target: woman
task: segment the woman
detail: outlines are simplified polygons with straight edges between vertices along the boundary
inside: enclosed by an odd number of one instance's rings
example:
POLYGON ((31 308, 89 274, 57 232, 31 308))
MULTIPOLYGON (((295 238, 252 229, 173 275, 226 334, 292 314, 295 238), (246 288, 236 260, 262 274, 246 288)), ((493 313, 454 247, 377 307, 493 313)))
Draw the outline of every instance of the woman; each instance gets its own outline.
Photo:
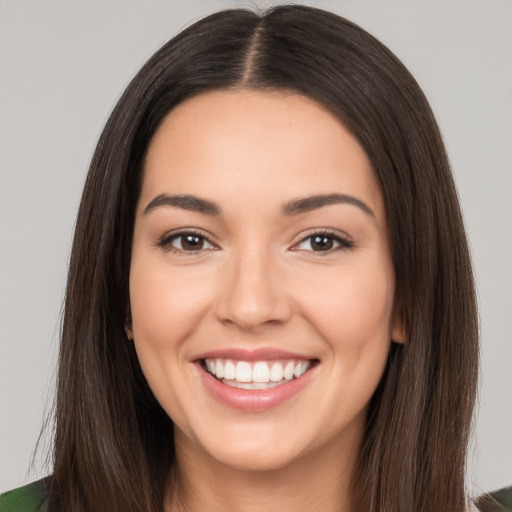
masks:
POLYGON ((53 477, 33 488, 49 511, 241 510, 464 511, 467 507, 464 484, 465 455, 477 380, 477 322, 471 266, 455 189, 439 132, 427 102, 408 70, 381 44, 355 25, 322 10, 283 5, 260 16, 244 10, 225 11, 203 19, 174 38, 152 57, 130 84, 107 123, 92 162, 79 213, 70 265, 60 356, 53 477))

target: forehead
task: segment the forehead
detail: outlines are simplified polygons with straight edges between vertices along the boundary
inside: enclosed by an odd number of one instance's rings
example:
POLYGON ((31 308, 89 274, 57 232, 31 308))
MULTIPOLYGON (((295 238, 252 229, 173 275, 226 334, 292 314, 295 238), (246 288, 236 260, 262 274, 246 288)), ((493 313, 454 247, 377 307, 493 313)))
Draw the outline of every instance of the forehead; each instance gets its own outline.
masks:
POLYGON ((194 194, 217 200, 243 199, 247 202, 252 198, 268 205, 311 194, 349 193, 364 197, 376 213, 383 212, 381 193, 371 165, 362 147, 337 118, 314 100, 295 93, 244 91, 213 91, 196 96, 180 104, 165 117, 150 144, 145 162, 142 201, 148 201, 160 193, 194 194))

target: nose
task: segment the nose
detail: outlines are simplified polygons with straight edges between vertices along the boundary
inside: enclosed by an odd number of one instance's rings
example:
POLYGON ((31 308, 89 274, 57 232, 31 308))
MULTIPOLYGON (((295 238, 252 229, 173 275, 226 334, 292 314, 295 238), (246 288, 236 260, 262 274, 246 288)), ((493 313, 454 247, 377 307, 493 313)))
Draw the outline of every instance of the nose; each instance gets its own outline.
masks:
POLYGON ((222 323, 235 325, 246 331, 254 331, 266 325, 284 323, 291 317, 293 309, 291 297, 287 295, 284 273, 267 251, 259 251, 254 248, 231 258, 225 273, 221 278, 221 291, 216 306, 216 316, 222 323))

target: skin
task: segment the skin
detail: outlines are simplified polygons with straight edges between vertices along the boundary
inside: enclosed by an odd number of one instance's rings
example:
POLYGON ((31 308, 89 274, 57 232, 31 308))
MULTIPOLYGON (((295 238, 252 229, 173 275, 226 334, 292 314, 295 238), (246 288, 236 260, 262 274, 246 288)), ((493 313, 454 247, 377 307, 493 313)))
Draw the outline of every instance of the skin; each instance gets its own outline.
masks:
POLYGON ((389 249, 383 197, 367 157, 357 141, 332 114, 312 100, 298 94, 239 90, 208 92, 181 103, 165 118, 149 146, 135 226, 130 277, 131 323, 127 328, 128 336, 133 339, 143 371, 157 399, 174 422, 180 501, 167 499, 166 510, 216 511, 349 510, 348 488, 362 437, 368 403, 383 373, 392 340, 401 342, 402 324, 394 309, 395 277, 389 249), (318 361, 305 387, 282 405, 269 410, 247 412, 223 405, 212 397, 198 376, 197 355, 208 351, 235 347, 240 349, 275 348, 296 352, 318 361), (348 195, 363 202, 371 213, 354 203, 327 204, 295 215, 283 215, 283 205, 299 198, 336 193, 348 195), (215 216, 166 204, 145 210, 159 194, 191 195, 217 203, 223 213, 215 216), (170 236, 185 227, 206 238, 200 250, 187 250, 182 238, 170 236), (326 251, 311 243, 311 234, 326 231, 350 244, 327 240, 333 247, 326 251))

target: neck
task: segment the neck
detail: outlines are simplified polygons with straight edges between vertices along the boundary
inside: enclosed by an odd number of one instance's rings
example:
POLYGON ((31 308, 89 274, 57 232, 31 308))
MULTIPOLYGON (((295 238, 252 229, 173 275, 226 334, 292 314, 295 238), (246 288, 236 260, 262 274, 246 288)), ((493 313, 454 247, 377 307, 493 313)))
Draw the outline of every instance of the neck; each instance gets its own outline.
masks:
POLYGON ((205 510, 212 512, 266 512, 278 510, 337 512, 350 510, 350 484, 360 443, 353 444, 349 447, 327 446, 315 452, 294 460, 292 464, 276 469, 261 471, 253 471, 230 467, 208 457, 202 452, 194 450, 181 450, 177 442, 177 463, 175 474, 166 503, 165 512, 201 512, 205 510))

